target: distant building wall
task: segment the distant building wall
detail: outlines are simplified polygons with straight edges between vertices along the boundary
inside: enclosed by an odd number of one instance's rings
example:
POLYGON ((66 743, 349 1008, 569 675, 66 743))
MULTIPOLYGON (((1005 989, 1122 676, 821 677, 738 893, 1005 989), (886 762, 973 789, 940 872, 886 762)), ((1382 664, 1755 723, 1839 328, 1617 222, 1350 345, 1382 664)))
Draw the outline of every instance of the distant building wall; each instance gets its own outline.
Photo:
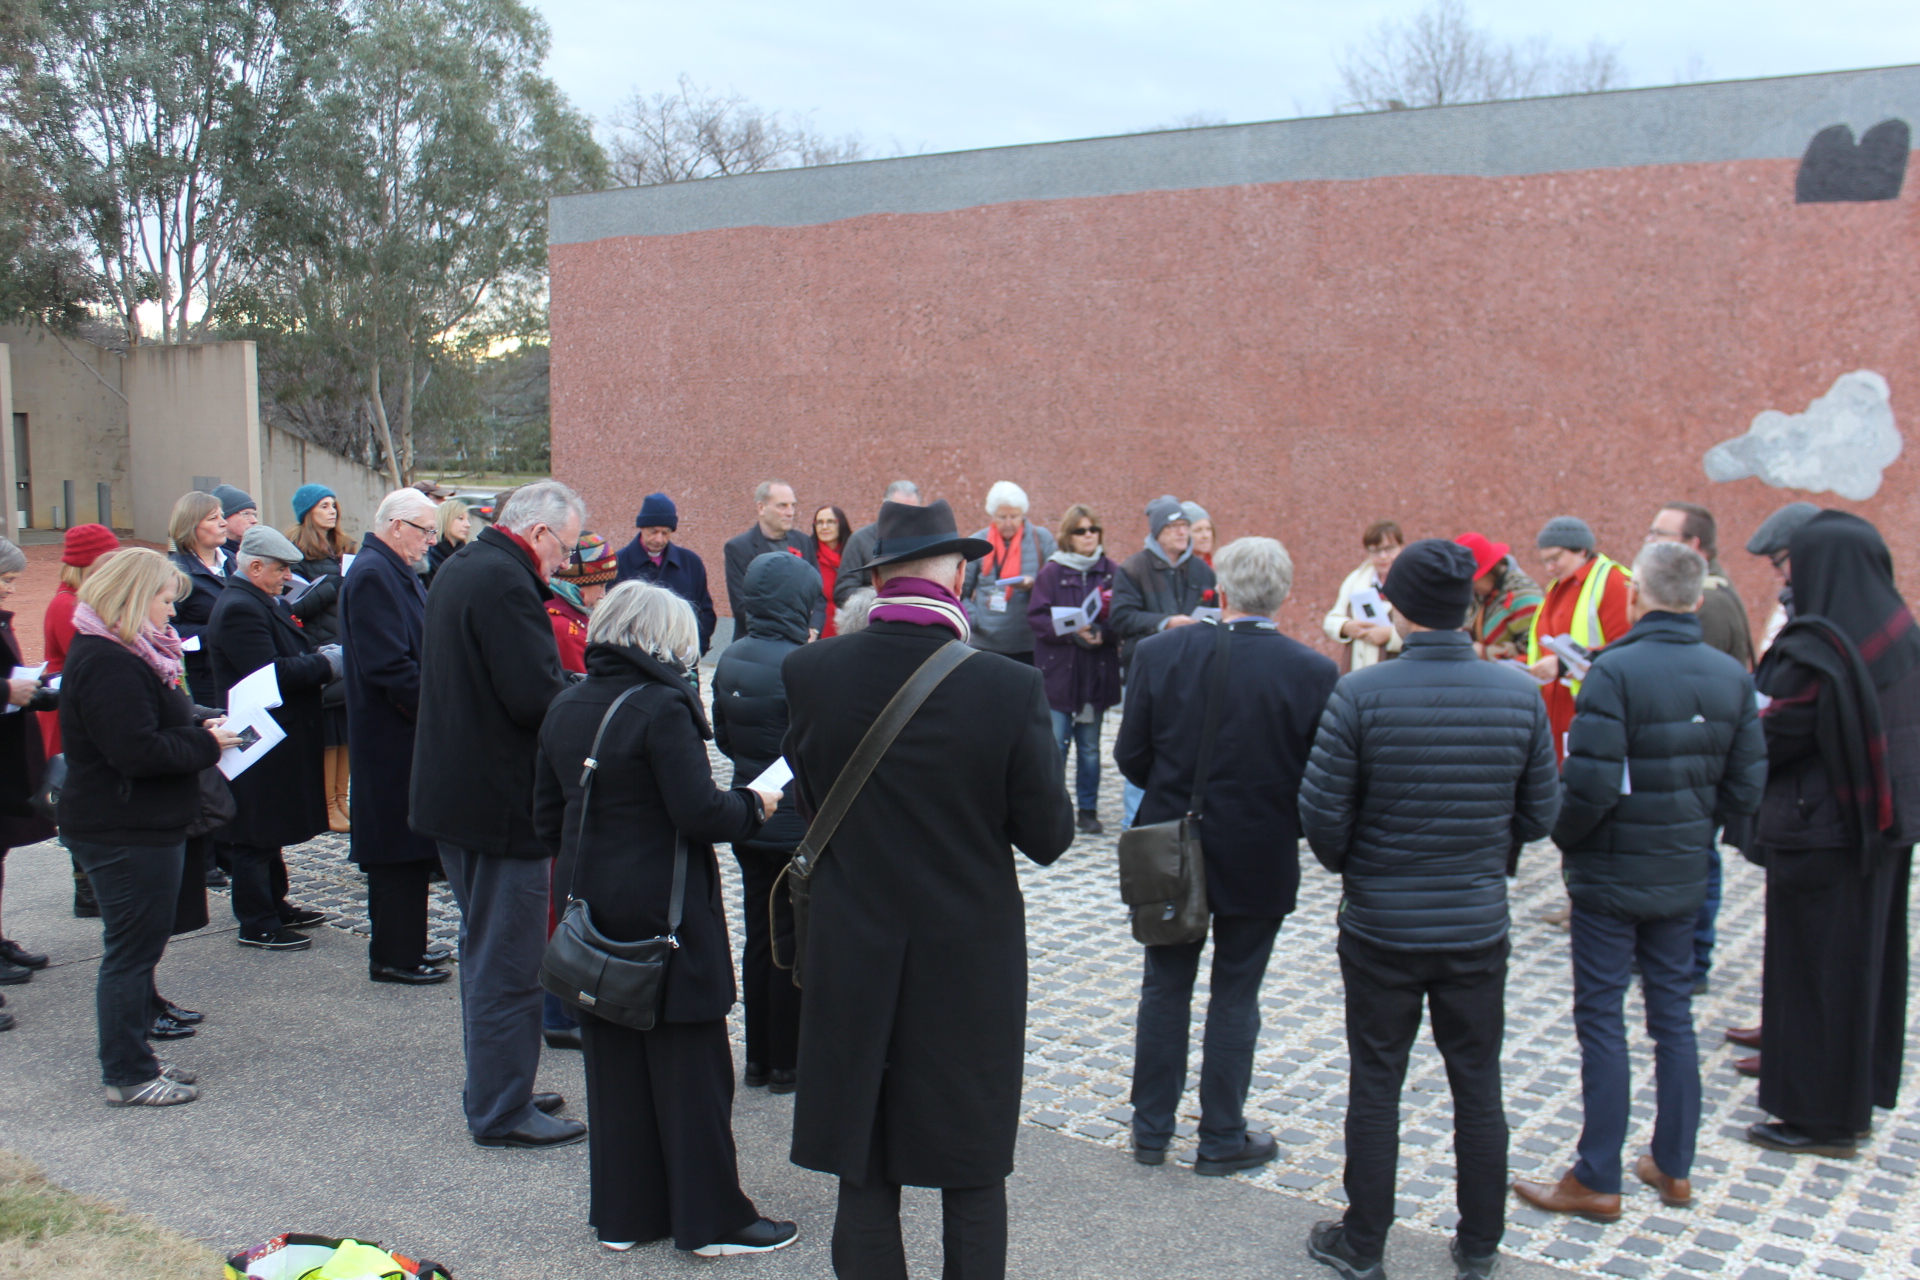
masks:
POLYGON ((1003 477, 1023 484, 1042 523, 1081 500, 1099 509, 1116 559, 1142 546, 1145 502, 1166 490, 1208 506, 1223 538, 1265 533, 1287 541, 1299 571, 1285 629, 1311 639, 1371 520, 1391 516, 1414 538, 1483 530, 1537 569, 1533 537, 1551 515, 1584 515, 1610 554, 1631 558, 1661 500, 1699 500, 1719 514, 1728 567, 1760 626, 1772 601, 1771 575, 1738 548, 1767 512, 1800 497, 1862 512, 1887 533, 1903 571, 1920 562, 1920 503, 1910 456, 1846 474, 1830 490, 1820 466, 1705 470, 1703 459, 1768 409, 1800 414, 1852 370, 1884 377, 1896 420, 1920 405, 1920 251, 1906 122, 1920 121, 1920 67, 1228 127, 865 163, 555 199, 551 209, 554 473, 584 489, 597 528, 622 530, 647 491, 665 489, 680 503, 680 538, 717 566, 721 542, 751 523, 753 483, 776 475, 796 485, 804 519, 828 501, 870 521, 886 481, 906 475, 978 528, 987 486, 1003 477), (1851 196, 1849 166, 1892 177, 1891 199, 1851 196), (1871 145, 1818 155, 1836 125, 1871 145))
MULTIPOLYGON (((131 492, 127 470, 128 444, 126 403, 121 385, 122 357, 78 338, 59 339, 37 327, 6 326, 0 332, 10 349, 15 396, 6 426, 15 431, 24 418, 29 457, 30 527, 53 528, 55 507, 64 504, 64 481, 72 481, 75 511, 61 513, 62 525, 95 521, 98 517, 97 484, 110 484, 112 517, 117 527, 132 528, 131 492)), ((18 491, 9 484, 11 510, 20 510, 18 491)), ((15 458, 11 435, 6 449, 10 468, 15 458)))
POLYGON ((124 381, 126 389, 135 532, 141 538, 164 540, 172 508, 180 495, 193 489, 196 477, 218 477, 258 496, 261 456, 256 355, 253 342, 218 343, 135 347, 126 358, 124 381))
POLYGON ((389 476, 296 436, 280 428, 263 424, 261 428, 262 473, 260 490, 253 495, 260 504, 264 520, 283 531, 292 524, 291 495, 304 484, 317 483, 334 490, 341 509, 342 528, 357 541, 363 537, 383 496, 391 490, 389 476))

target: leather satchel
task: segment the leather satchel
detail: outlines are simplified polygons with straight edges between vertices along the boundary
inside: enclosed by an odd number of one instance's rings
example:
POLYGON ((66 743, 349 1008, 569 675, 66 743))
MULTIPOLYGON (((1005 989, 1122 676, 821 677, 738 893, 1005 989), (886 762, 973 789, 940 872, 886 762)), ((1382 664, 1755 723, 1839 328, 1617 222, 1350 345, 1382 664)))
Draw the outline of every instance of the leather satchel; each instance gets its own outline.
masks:
POLYGON ((775 940, 773 960, 776 966, 792 972, 795 987, 803 986, 802 959, 806 953, 810 910, 810 881, 836 830, 878 762, 934 689, 977 650, 956 639, 936 650, 896 692, 862 738, 835 781, 792 858, 776 880, 769 900, 770 934, 775 940), (784 885, 791 899, 793 922, 790 952, 782 956, 775 902, 784 885))
POLYGON ((627 699, 647 686, 636 685, 619 694, 604 714, 583 764, 581 805, 576 832, 575 860, 568 885, 565 908, 542 959, 539 976, 542 987, 572 1007, 608 1021, 642 1031, 655 1027, 663 1003, 666 975, 672 952, 678 949, 677 931, 682 919, 689 857, 684 836, 676 830, 673 877, 666 934, 634 942, 622 942, 607 938, 594 927, 589 904, 572 893, 586 849, 587 822, 600 749, 607 727, 627 699))
POLYGON ((1201 941, 1208 931, 1210 917, 1201 834, 1202 806, 1224 702, 1227 679, 1229 626, 1222 621, 1218 626, 1212 674, 1188 811, 1178 819, 1129 828, 1121 833, 1118 843, 1119 886, 1122 902, 1130 908, 1132 935, 1143 945, 1177 945, 1201 941))

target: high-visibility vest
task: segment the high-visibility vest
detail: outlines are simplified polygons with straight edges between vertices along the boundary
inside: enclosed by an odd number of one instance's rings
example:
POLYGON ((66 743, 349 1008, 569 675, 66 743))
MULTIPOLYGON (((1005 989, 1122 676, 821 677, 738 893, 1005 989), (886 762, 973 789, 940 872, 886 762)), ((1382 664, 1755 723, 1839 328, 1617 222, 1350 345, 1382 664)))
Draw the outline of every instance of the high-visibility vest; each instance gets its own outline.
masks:
MULTIPOLYGON (((1577 598, 1569 633, 1572 642, 1590 651, 1597 651, 1612 639, 1604 634, 1599 611, 1608 579, 1616 572, 1626 579, 1631 579, 1630 569, 1598 553, 1577 598)), ((1540 627, 1545 608, 1544 604, 1535 613, 1529 630, 1528 645, 1528 665, 1536 664, 1542 655, 1540 640, 1540 627)), ((1569 680, 1570 691, 1577 697, 1581 682, 1569 680)))

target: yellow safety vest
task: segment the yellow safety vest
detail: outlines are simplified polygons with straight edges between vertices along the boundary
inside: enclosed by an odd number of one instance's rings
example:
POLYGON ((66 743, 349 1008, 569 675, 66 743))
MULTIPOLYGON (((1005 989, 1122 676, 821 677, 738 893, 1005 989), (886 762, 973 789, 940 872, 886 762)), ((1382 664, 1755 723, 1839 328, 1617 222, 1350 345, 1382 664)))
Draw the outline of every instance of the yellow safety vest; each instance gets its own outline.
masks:
MULTIPOLYGON (((1599 610, 1608 578, 1616 571, 1627 579, 1631 578, 1630 570, 1602 554, 1598 554, 1578 596, 1569 634, 1572 641, 1590 651, 1596 651, 1609 642, 1601 624, 1599 610)), ((1535 613, 1529 630, 1528 645, 1528 666, 1537 663, 1542 655, 1539 632, 1545 602, 1535 613)), ((1569 681, 1570 691, 1577 697, 1581 681, 1569 681)))

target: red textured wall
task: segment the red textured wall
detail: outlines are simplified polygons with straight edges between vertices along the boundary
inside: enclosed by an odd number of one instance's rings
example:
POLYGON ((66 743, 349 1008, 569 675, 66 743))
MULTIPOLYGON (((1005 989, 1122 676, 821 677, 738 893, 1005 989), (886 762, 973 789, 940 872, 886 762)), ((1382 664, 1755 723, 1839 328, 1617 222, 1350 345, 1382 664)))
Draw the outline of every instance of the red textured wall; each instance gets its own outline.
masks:
POLYGON ((1608 553, 1629 560, 1662 499, 1700 500, 1720 516, 1727 564, 1760 624, 1773 594, 1766 566, 1739 547, 1766 513, 1797 497, 1861 511, 1887 533, 1910 589, 1917 544, 1912 450, 1887 470, 1879 495, 1865 503, 1704 477, 1700 456, 1769 407, 1799 413, 1843 372, 1866 367, 1887 377, 1902 422, 1920 361, 1920 230, 1913 196, 1874 204, 1794 204, 1795 161, 1755 161, 1571 172, 1514 178, 1422 177, 1277 184, 994 205, 935 215, 872 215, 815 227, 738 229, 555 246, 552 257, 554 471, 586 492, 597 527, 624 541, 642 495, 662 487, 681 505, 680 540, 706 556, 719 593, 719 545, 752 521, 752 485, 773 475, 793 482, 804 508, 832 501, 865 523, 888 479, 907 475, 978 525, 988 484, 1005 477, 1025 486, 1041 521, 1082 500, 1102 512, 1116 558, 1140 547, 1146 500, 1167 490, 1209 507, 1223 536, 1276 535, 1294 552, 1298 581, 1282 625, 1306 637, 1360 555, 1359 532, 1372 518, 1393 517, 1415 538, 1478 529, 1513 543, 1530 566, 1533 535, 1548 517, 1568 511, 1591 521, 1608 553))

